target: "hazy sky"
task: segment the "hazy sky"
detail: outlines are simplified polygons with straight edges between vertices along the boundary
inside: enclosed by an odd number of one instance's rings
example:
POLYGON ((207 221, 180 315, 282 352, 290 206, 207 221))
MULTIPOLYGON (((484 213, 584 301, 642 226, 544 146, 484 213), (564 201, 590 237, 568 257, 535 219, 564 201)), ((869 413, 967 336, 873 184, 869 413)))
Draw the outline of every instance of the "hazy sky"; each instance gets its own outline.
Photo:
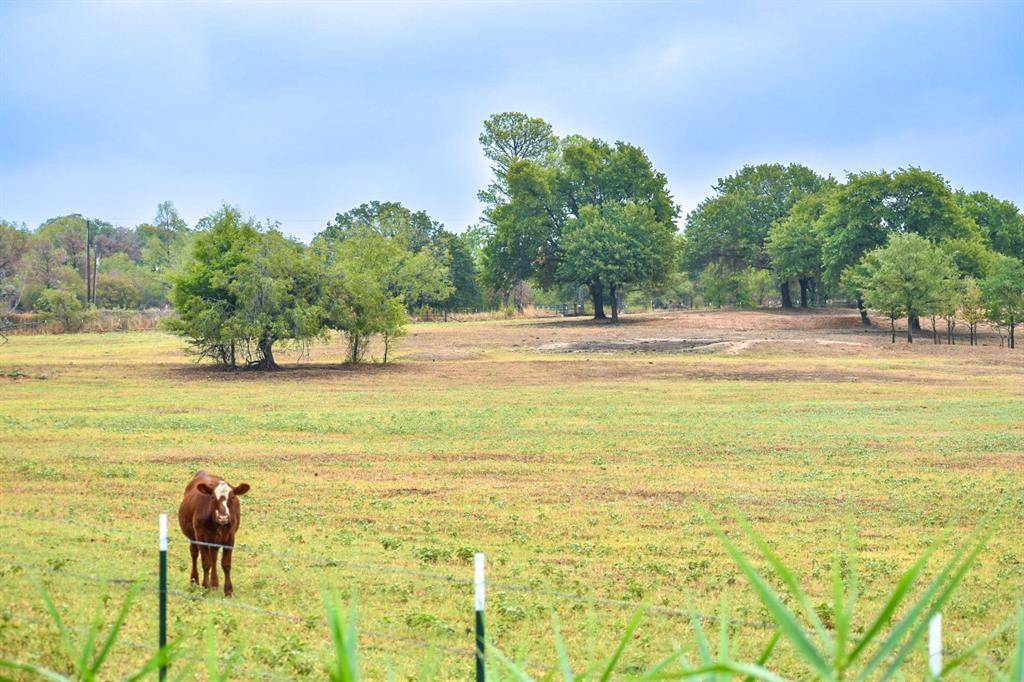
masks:
POLYGON ((0 1, 0 217, 34 225, 52 215, 75 212, 125 225, 151 219, 158 201, 172 199, 190 223, 227 201, 258 217, 280 220, 286 232, 307 239, 335 214, 370 199, 398 200, 460 230, 480 215, 475 192, 487 183, 488 169, 477 142, 482 120, 495 111, 516 110, 547 118, 559 134, 577 133, 640 144, 668 177, 677 203, 689 211, 717 178, 747 163, 799 161, 827 173, 918 165, 941 172, 956 187, 983 189, 1024 206, 1024 2, 914 3, 541 3, 479 4, 53 3, 0 1))

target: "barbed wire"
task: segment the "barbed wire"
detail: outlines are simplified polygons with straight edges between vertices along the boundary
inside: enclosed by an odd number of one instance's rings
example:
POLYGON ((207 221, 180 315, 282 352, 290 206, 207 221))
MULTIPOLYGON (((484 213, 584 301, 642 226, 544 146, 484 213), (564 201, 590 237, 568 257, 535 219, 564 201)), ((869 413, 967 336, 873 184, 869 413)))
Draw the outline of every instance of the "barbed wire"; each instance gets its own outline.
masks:
MULTIPOLYGON (((262 668, 243 665, 244 666, 232 666, 231 671, 249 673, 264 679, 285 680, 292 680, 289 676, 262 668)), ((158 645, 148 645, 142 642, 119 635, 115 643, 115 648, 119 645, 135 650, 152 654, 158 645)), ((190 655, 177 655, 172 661, 172 665, 184 662, 193 665, 198 664, 202 667, 206 667, 207 663, 204 657, 198 652, 193 651, 190 655)), ((22 623, 29 623, 43 627, 56 627, 53 621, 17 613, 12 619, 22 623)))
MULTIPOLYGON (((503 581, 488 581, 488 589, 494 592, 512 592, 529 593, 555 597, 565 600, 635 609, 666 616, 684 618, 688 620, 695 615, 706 623, 718 623, 721 617, 665 607, 654 606, 634 601, 602 597, 535 587, 503 581)), ((373 564, 363 564, 347 561, 343 564, 337 561, 308 555, 300 557, 292 553, 285 553, 261 549, 254 552, 275 555, 285 555, 294 558, 301 558, 306 561, 323 567, 344 568, 352 567, 373 570, 391 570, 396 573, 446 581, 454 583, 472 584, 472 577, 461 578, 449 575, 402 569, 394 569, 385 565, 373 564)), ((759 622, 735 620, 730 618, 728 622, 748 627, 769 630, 775 629, 775 625, 765 621, 759 622)), ((189 540, 193 544, 232 550, 232 546, 189 540)), ((250 547, 242 551, 254 551, 250 547)))
MULTIPOLYGON (((395 566, 352 559, 347 557, 343 560, 281 551, 247 545, 228 545, 185 539, 190 544, 255 554, 263 554, 285 559, 300 560, 311 566, 354 570, 360 569, 442 581, 451 583, 472 584, 472 578, 395 566)), ((16 515, 18 519, 58 523, 77 528, 78 524, 50 519, 40 519, 25 515, 16 515)), ((175 545, 182 544, 177 538, 170 538, 169 543, 175 545)), ((137 549, 144 549, 141 544, 137 549)), ((109 537, 104 540, 113 540, 109 537)), ((5 515, 0 511, 0 516, 5 515)))
MULTIPOLYGON (((708 615, 700 612, 677 609, 612 598, 607 598, 553 590, 528 587, 499 582, 489 582, 488 587, 492 593, 512 592, 531 593, 554 597, 562 600, 582 602, 626 608, 677 618, 689 620, 695 616, 704 622, 713 623, 721 622, 722 616, 708 615)), ((725 620, 730 624, 740 625, 756 629, 774 630, 777 626, 773 623, 765 621, 751 621, 739 620, 729 617, 725 620)))
MULTIPOLYGON (((381 572, 466 586, 473 583, 473 578, 372 562, 333 558, 241 544, 229 545, 186 539, 189 544, 233 551, 240 551, 257 555, 261 554, 303 562, 310 566, 348 571, 362 570, 372 572, 381 572)), ((701 612, 655 605, 641 602, 540 587, 504 580, 487 580, 487 588, 492 595, 509 592, 540 595, 578 603, 641 610, 647 613, 688 620, 695 616, 706 623, 720 623, 723 617, 701 612)), ((217 602, 229 608, 259 613, 281 619, 304 623, 312 622, 310 618, 236 602, 217 602)), ((130 578, 103 578, 92 575, 78 574, 62 568, 50 571, 52 575, 64 575, 113 584, 130 585, 138 580, 130 578)), ((53 518, 42 518, 22 513, 0 512, 0 515, 25 520, 55 523, 76 527, 90 528, 88 524, 53 518)), ((727 618, 728 623, 750 628, 773 630, 777 626, 770 622, 727 618)), ((203 596, 179 590, 168 590, 168 594, 185 597, 193 601, 203 601, 203 596)), ((134 534, 142 531, 105 527, 98 530, 134 534)), ((175 537, 172 542, 177 545, 181 540, 175 537)), ((384 633, 376 633, 382 636, 391 636, 384 633)), ((542 560, 533 560, 544 565, 542 560)))
MULTIPOLYGON (((227 550, 258 554, 298 560, 321 567, 339 568, 343 566, 342 560, 325 557, 270 549, 243 544, 229 545, 186 539, 187 543, 191 544, 227 550)), ((472 584, 472 578, 419 570, 372 562, 343 560, 345 565, 368 570, 389 572, 397 574, 456 583, 472 584)), ((6 516, 19 519, 58 524, 72 527, 91 528, 99 531, 114 530, 121 533, 134 534, 143 532, 124 529, 103 528, 60 519, 44 518, 18 513, 0 512, 0 516, 6 516)), ((178 538, 169 538, 169 543, 177 545, 181 542, 178 538)))
MULTIPOLYGON (((0 516, 8 516, 12 518, 91 529, 101 533, 113 532, 134 535, 148 531, 93 525, 74 520, 36 516, 22 513, 0 511, 0 516)), ((295 558, 305 561, 318 561, 335 562, 338 560, 306 554, 278 550, 242 543, 231 546, 215 543, 208 543, 200 541, 189 541, 194 544, 240 551, 266 554, 283 558, 295 558)), ((457 539, 457 537, 444 535, 443 531, 431 532, 412 529, 387 529, 387 532, 405 537, 398 538, 405 542, 411 537, 434 542, 457 539)), ((547 563, 542 556, 504 547, 490 554, 491 560, 505 561, 513 558, 532 563, 547 563)), ((375 543, 365 538, 365 544, 358 547, 370 551, 375 543)), ((376 563, 371 568, 389 568, 394 569, 392 565, 376 563)), ((168 539, 174 545, 180 541, 175 535, 168 539)), ((577 555, 578 559, 591 558, 585 555, 577 555)), ((366 568, 371 567, 371 562, 364 562, 366 568)), ((460 578, 448 576, 456 581, 463 580, 460 578)), ((419 577, 428 577, 424 572, 419 577)))
MULTIPOLYGON (((371 571, 381 571, 394 574, 464 585, 472 584, 473 578, 404 568, 368 562, 356 562, 250 546, 241 544, 231 545, 186 539, 189 544, 226 550, 266 555, 302 561, 312 566, 345 570, 361 569, 371 571)), ((488 588, 492 593, 511 592, 534 594, 598 606, 610 606, 643 611, 647 613, 688 620, 695 615, 704 623, 717 623, 721 621, 720 616, 666 607, 661 607, 635 601, 596 596, 545 588, 499 580, 488 582, 488 588)), ((775 629, 774 623, 738 620, 729 618, 728 622, 746 627, 768 630, 775 629)), ((176 545, 180 540, 175 537, 169 541, 176 545)), ((239 608, 238 604, 232 604, 230 608, 239 608)), ((247 606, 252 610, 259 610, 258 607, 247 606)), ((55 521, 51 519, 40 519, 44 521, 55 521)), ((33 519, 22 514, 23 518, 33 519)))
MULTIPOLYGON (((719 617, 639 604, 625 600, 605 599, 572 593, 533 589, 498 582, 494 592, 516 588, 520 591, 527 591, 547 596, 554 596, 562 599, 611 605, 627 608, 644 608, 646 613, 654 613, 689 619, 695 616, 706 622, 719 622, 719 617)), ((477 652, 471 647, 458 647, 392 633, 364 628, 358 628, 358 637, 396 642, 432 651, 440 651, 457 656, 476 656, 477 652)), ((325 617, 310 617, 233 601, 218 600, 216 606, 258 614, 302 625, 308 628, 318 624, 325 625, 325 617)), ((53 575, 65 575, 96 583, 106 583, 126 587, 138 581, 124 577, 107 578, 61 570, 53 575)), ((205 593, 196 593, 171 588, 167 590, 167 594, 181 598, 189 602, 213 606, 214 602, 207 601, 205 593)), ((760 623, 746 623, 729 619, 730 623, 743 624, 770 629, 771 625, 760 623)), ((160 592, 158 587, 143 588, 149 592, 160 592)), ((374 646, 381 650, 387 650, 385 646, 374 646)), ((529 661, 523 663, 529 666, 529 661)))
MULTIPOLYGON (((246 545, 238 545, 232 546, 193 540, 188 539, 189 544, 218 548, 231 551, 239 551, 256 554, 263 554, 280 558, 287 558, 304 562, 311 566, 325 568, 360 568, 373 571, 382 571, 402 575, 468 585, 472 584, 472 578, 405 568, 390 565, 358 561, 341 560, 312 555, 305 555, 262 548, 257 549, 246 545)), ((177 544, 176 540, 171 544, 177 544)))
MULTIPOLYGON (((116 533, 132 535, 146 534, 146 530, 138 529, 119 528, 115 526, 99 526, 77 520, 69 520, 61 518, 51 517, 44 517, 28 514, 21 512, 12 512, 4 510, 0 512, 0 517, 7 517, 44 523, 52 523, 71 527, 87 529, 102 533, 116 533)), ((152 534, 155 538, 158 534, 154 532, 152 534)))
MULTIPOLYGON (((305 616, 228 600, 209 601, 204 593, 196 593, 170 588, 165 592, 193 603, 226 608, 259 614, 308 626, 326 623, 326 616, 305 616)), ((358 628, 358 635, 399 642, 460 655, 467 654, 474 655, 475 649, 454 647, 416 638, 370 629, 358 628)), ((92 583, 112 585, 120 587, 131 587, 141 580, 124 577, 104 577, 70 571, 62 570, 50 572, 49 577, 68 577, 92 583)), ((141 591, 149 593, 157 593, 161 591, 159 587, 151 586, 147 587, 143 586, 141 591)), ((20 564, 23 568, 33 566, 20 564)))

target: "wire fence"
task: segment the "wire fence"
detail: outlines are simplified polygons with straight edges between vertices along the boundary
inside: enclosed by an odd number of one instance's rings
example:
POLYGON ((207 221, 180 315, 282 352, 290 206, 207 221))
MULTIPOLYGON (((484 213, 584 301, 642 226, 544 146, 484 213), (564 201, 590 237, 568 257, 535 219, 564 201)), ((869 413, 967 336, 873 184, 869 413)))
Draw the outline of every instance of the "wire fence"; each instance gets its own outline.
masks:
MULTIPOLYGON (((289 559, 316 568, 335 568, 372 571, 466 586, 472 585, 474 579, 469 575, 459 575, 397 566, 389 564, 270 549, 243 544, 227 545, 183 538, 172 538, 169 543, 179 546, 185 543, 224 550, 289 559)), ((504 580, 488 581, 488 589, 495 593, 507 592, 526 593, 596 606, 611 606, 680 618, 689 619, 695 615, 708 623, 718 623, 719 616, 684 610, 655 606, 639 601, 610 598, 540 587, 504 580)), ((37 517, 21 513, 0 512, 1 516, 97 530, 134 534, 138 531, 86 525, 68 521, 37 517)), ((767 621, 746 621, 729 618, 732 624, 767 630, 774 629, 775 625, 767 621)), ((140 543, 140 549, 150 543, 140 543)), ((125 582, 133 582, 128 578, 121 578, 125 582)))
MULTIPOLYGON (((206 591, 194 586, 188 590, 165 588, 137 576, 89 573, 71 570, 60 564, 44 564, 19 561, 19 556, 3 557, 8 571, 15 566, 27 575, 35 575, 53 579, 67 578, 93 584, 125 588, 141 583, 140 592, 151 595, 159 592, 182 603, 212 611, 221 609, 258 616, 311 629, 327 625, 323 608, 305 614, 269 608, 235 599, 210 600, 206 591)), ((177 546, 188 544, 219 550, 286 559, 313 568, 335 569, 372 577, 387 575, 428 581, 461 589, 474 585, 475 577, 358 559, 340 558, 242 544, 230 545, 175 538, 173 544, 177 546)), ((638 601, 585 594, 501 579, 487 582, 489 594, 527 594, 593 608, 610 607, 690 622, 695 618, 707 623, 721 623, 721 616, 698 611, 660 606, 638 601)), ((357 630, 363 648, 387 650, 396 646, 417 648, 446 654, 456 658, 476 658, 478 654, 471 636, 465 645, 446 643, 439 637, 426 638, 361 626, 357 630)), ((130 548, 139 550, 142 556, 152 549, 156 535, 135 529, 101 526, 64 518, 44 517, 18 512, 0 511, 0 518, 54 525, 97 533, 106 538, 112 534, 122 538, 133 538, 130 548)), ((735 619, 730 616, 727 623, 734 627, 751 629, 771 633, 777 626, 766 620, 735 619)), ((245 666, 234 669, 245 676, 266 679, 290 679, 289 675, 259 667, 245 666)), ((128 648, 155 653, 155 646, 129 638, 118 640, 128 648)), ((44 626, 49 622, 19 613, 15 619, 44 626)), ((183 660, 206 665, 203 658, 192 655, 183 660)), ((956 655, 943 648, 942 653, 956 655)))
MULTIPOLYGON (((258 615, 280 621, 299 625, 308 629, 326 627, 326 620, 324 614, 307 615, 267 608, 232 600, 210 600, 205 591, 172 589, 165 589, 166 594, 190 605, 199 605, 211 610, 226 610, 258 615)), ((362 642, 363 648, 376 648, 372 640, 449 654, 461 657, 474 657, 474 649, 470 646, 458 647, 445 645, 434 641, 360 626, 358 634, 362 642)), ((140 579, 126 576, 106 577, 59 568, 55 569, 42 564, 20 563, 4 557, 6 567, 17 566, 25 571, 51 579, 71 579, 91 584, 126 589, 139 585, 140 579)), ((294 679, 278 672, 246 666, 233 668, 236 673, 245 672, 247 677, 254 675, 267 679, 294 679)), ((156 651, 154 644, 145 644, 136 639, 122 637, 118 637, 118 644, 153 655, 156 651)), ((14 620, 52 629, 56 627, 52 620, 16 614, 14 620)), ((151 595, 158 594, 161 590, 157 585, 140 586, 140 592, 151 595)), ((204 670, 207 662, 194 654, 183 659, 199 664, 204 670)))

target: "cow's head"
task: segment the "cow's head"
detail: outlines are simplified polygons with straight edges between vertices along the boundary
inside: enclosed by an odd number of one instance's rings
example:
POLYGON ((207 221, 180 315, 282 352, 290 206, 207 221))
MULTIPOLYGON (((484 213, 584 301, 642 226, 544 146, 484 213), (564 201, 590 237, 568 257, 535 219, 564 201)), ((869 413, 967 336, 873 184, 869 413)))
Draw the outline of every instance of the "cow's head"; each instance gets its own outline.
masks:
POLYGON ((238 504, 236 498, 245 494, 251 488, 246 482, 235 487, 230 486, 227 482, 222 480, 214 488, 205 483, 199 483, 196 490, 212 497, 214 504, 213 508, 215 521, 220 525, 230 525, 233 508, 237 514, 238 504))

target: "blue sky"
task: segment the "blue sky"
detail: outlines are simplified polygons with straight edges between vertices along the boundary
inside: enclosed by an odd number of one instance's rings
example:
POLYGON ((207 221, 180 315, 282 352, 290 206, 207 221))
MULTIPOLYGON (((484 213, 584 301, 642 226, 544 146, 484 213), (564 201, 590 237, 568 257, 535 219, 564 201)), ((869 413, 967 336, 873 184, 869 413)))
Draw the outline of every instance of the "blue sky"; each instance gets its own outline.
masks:
POLYGON ((577 133, 640 144, 668 177, 677 203, 689 211, 716 180, 746 163, 798 161, 828 173, 918 165, 941 172, 955 187, 980 188, 1024 206, 1024 3, 581 3, 437 4, 57 3, 1 1, 0 6, 0 217, 35 225, 50 216, 74 211, 128 226, 152 218, 157 202, 170 198, 191 223, 227 201, 258 217, 282 221, 285 231, 306 240, 337 212, 372 199, 403 201, 460 231, 480 215, 475 192, 487 183, 488 168, 476 141, 484 118, 495 111, 516 110, 547 118, 560 134, 577 133))

